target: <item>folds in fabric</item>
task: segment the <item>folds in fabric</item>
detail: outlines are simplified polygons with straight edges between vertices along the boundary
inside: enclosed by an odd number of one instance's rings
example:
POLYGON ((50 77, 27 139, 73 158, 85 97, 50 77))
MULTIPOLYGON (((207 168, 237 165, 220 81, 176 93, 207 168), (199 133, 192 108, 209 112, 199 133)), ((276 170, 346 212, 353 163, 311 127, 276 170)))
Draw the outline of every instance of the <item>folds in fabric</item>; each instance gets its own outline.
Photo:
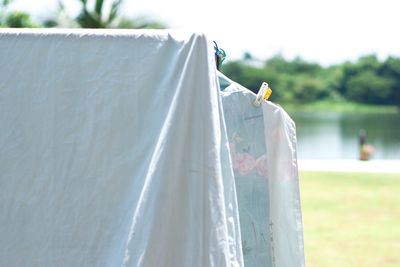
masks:
POLYGON ((304 251, 303 229, 299 185, 299 180, 297 160, 297 145, 295 124, 286 112, 279 106, 270 102, 263 102, 262 107, 264 123, 267 130, 265 134, 267 157, 266 165, 269 173, 270 215, 271 219, 270 226, 271 239, 273 244, 274 258, 274 262, 275 266, 297 266, 301 267, 305 266, 304 251))
POLYGON ((300 203, 299 184, 299 178, 297 170, 296 137, 295 124, 282 108, 270 102, 264 101, 261 107, 255 107, 253 103, 256 97, 254 93, 234 82, 226 80, 229 84, 221 93, 232 162, 236 184, 244 262, 245 266, 260 267, 270 266, 301 267, 305 265, 304 260, 303 235, 300 203))
POLYGON ((163 31, 88 31, 0 30, 0 41, 0 266, 232 266, 243 266, 235 188, 229 157, 211 47, 204 35, 163 31))

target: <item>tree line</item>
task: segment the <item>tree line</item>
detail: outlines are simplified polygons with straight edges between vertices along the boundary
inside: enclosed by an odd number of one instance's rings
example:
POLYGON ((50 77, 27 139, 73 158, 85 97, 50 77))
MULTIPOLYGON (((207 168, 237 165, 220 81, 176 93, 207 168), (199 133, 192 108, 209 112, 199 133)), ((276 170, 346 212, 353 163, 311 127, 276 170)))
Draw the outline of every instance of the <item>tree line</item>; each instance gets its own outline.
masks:
POLYGON ((379 60, 377 56, 373 54, 361 57, 355 62, 347 62, 340 64, 324 67, 316 63, 308 62, 300 58, 296 58, 292 60, 287 60, 281 56, 277 55, 263 62, 257 62, 252 58, 250 54, 246 53, 244 59, 229 62, 223 65, 222 72, 232 79, 253 91, 257 92, 262 81, 267 81, 273 90, 273 100, 278 101, 302 104, 320 100, 345 100, 368 104, 389 105, 393 105, 400 106, 400 58, 390 56, 384 60, 379 60))

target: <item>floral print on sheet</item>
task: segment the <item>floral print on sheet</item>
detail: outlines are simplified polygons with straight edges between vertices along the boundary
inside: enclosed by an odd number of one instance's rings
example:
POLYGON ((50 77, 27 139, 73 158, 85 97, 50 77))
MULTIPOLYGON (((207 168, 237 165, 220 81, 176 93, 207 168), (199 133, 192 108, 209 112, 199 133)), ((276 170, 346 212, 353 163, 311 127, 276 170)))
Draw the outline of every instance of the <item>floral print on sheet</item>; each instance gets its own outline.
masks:
POLYGON ((232 161, 233 170, 239 174, 240 176, 244 176, 249 174, 254 171, 258 175, 262 177, 267 177, 267 158, 266 153, 257 158, 247 152, 240 153, 236 151, 235 143, 230 143, 230 150, 232 161))

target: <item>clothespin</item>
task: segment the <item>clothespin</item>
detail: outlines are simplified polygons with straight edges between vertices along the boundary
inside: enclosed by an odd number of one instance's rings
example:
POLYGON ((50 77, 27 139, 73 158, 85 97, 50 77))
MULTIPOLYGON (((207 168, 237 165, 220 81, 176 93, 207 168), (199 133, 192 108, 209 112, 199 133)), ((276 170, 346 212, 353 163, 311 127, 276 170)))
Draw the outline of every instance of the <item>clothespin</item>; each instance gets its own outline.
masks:
POLYGON ((226 57, 226 55, 225 51, 221 48, 220 49, 215 41, 212 42, 214 42, 215 56, 217 70, 220 70, 220 68, 222 65, 222 64, 226 57))
POLYGON ((263 82, 257 94, 255 101, 254 100, 254 105, 258 107, 259 105, 260 107, 261 103, 263 100, 266 101, 268 100, 272 93, 272 89, 270 88, 269 87, 268 83, 264 82, 263 82))

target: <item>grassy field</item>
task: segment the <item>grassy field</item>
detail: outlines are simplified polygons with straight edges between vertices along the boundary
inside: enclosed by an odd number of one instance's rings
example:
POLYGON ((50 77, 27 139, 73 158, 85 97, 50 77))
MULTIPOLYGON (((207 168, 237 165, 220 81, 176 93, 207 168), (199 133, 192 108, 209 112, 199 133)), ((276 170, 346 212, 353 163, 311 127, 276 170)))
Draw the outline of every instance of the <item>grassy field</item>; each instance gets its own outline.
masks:
POLYGON ((400 174, 361 174, 339 173, 309 172, 301 172, 301 191, 303 214, 306 262, 308 267, 395 267, 400 267, 400 174))

